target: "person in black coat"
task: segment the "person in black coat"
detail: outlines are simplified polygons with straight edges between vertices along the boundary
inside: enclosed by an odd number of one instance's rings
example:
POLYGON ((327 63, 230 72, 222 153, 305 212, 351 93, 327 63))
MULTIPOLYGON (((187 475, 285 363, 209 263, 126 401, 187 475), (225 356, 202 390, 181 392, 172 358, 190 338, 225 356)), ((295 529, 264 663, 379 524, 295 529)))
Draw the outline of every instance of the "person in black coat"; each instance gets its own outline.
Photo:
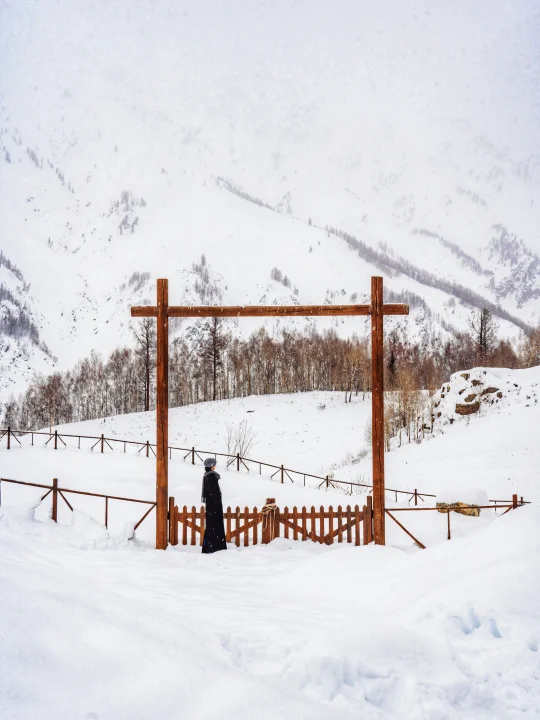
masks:
POLYGON ((202 495, 202 501, 206 506, 206 522, 202 548, 202 553, 212 553, 221 550, 227 550, 226 544, 225 533, 223 518, 223 510, 221 490, 219 484, 220 475, 215 471, 216 463, 216 458, 208 458, 204 461, 205 473, 203 478, 202 495))

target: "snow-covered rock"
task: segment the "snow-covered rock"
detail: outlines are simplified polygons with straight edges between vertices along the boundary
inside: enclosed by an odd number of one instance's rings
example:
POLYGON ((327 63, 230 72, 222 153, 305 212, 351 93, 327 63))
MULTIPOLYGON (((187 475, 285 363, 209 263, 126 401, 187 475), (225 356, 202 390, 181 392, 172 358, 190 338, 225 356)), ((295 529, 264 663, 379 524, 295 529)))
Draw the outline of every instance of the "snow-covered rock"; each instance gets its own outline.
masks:
POLYGON ((464 416, 494 412, 503 412, 510 407, 537 405, 540 401, 540 371, 539 367, 523 370, 517 370, 480 367, 454 373, 450 378, 433 397, 434 431, 438 430, 445 425, 453 423, 464 416))

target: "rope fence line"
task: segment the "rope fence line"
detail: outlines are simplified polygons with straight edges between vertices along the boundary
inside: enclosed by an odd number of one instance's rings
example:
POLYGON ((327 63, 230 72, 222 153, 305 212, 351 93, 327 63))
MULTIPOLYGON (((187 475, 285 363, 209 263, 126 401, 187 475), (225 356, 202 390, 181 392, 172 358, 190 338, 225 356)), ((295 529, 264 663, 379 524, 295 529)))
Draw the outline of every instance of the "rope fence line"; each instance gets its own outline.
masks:
MULTIPOLYGON (((342 485, 346 489, 356 487, 372 489, 372 484, 335 479, 332 475, 320 476, 274 464, 241 456, 239 453, 234 454, 217 452, 199 449, 168 446, 170 460, 174 452, 185 453, 182 458, 185 462, 189 457, 192 465, 196 465, 196 457, 202 464, 203 460, 202 454, 226 458, 227 469, 236 462, 236 469, 239 473, 242 465, 249 473, 250 469, 248 463, 259 467, 259 475, 262 475, 262 467, 268 468, 275 471, 269 476, 273 479, 279 473, 281 485, 286 479, 295 484, 292 474, 303 478, 302 485, 306 487, 306 478, 320 481, 318 488, 323 487, 337 489, 342 485)), ((54 440, 53 447, 57 451, 59 439, 67 448, 64 438, 72 438, 78 440, 77 448, 81 450, 81 440, 96 440, 90 449, 92 452, 99 444, 99 451, 104 454, 106 445, 113 452, 112 442, 123 445, 123 452, 127 453, 127 446, 137 446, 139 455, 144 449, 147 458, 151 453, 155 456, 156 443, 145 442, 101 436, 78 435, 66 433, 39 431, 26 431, 16 430, 9 428, 0 428, 0 440, 7 436, 7 449, 11 449, 11 438, 15 439, 22 448, 19 437, 31 436, 31 446, 34 446, 34 436, 42 436, 49 437, 45 445, 54 440)), ((406 495, 409 503, 412 499, 417 506, 419 499, 422 503, 426 497, 436 497, 436 495, 416 490, 404 490, 386 487, 385 492, 394 494, 396 503, 399 495, 406 495)))

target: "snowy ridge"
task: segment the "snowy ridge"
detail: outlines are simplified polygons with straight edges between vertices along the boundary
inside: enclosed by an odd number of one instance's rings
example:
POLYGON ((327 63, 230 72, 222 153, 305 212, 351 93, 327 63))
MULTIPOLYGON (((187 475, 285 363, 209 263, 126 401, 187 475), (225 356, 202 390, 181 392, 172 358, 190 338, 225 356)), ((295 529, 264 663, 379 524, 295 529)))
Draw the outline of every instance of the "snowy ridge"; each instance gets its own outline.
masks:
POLYGON ((44 323, 43 315, 39 311, 23 274, 0 249, 0 397, 17 388, 19 380, 29 380, 37 369, 45 371, 53 367, 56 359, 52 357, 48 348, 41 339, 40 331, 44 323))

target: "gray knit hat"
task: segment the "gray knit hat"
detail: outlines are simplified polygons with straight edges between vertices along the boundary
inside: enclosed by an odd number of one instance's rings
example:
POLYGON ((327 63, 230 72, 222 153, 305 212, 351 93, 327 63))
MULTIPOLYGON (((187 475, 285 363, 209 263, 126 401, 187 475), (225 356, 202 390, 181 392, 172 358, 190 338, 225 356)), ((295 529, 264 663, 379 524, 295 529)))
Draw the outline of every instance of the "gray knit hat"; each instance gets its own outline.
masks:
POLYGON ((217 460, 214 458, 208 458, 204 460, 204 467, 208 469, 212 468, 213 467, 217 464, 217 460))

